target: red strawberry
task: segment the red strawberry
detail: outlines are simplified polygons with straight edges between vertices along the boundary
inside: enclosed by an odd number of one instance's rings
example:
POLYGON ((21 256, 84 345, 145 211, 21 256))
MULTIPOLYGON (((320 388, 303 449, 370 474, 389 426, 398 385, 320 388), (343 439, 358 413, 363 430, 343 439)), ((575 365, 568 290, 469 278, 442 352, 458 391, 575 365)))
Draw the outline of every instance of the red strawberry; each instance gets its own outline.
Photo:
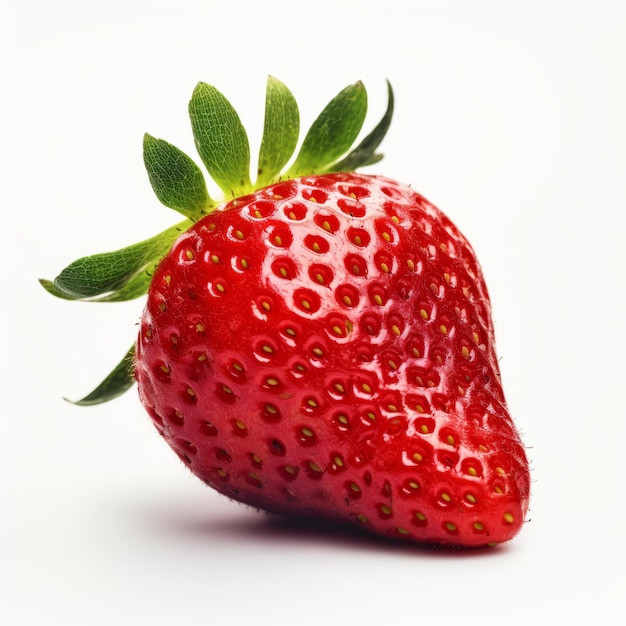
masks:
POLYGON ((198 151, 216 182, 236 199, 216 207, 206 192, 203 176, 191 160, 168 143, 146 136, 146 165, 158 197, 187 216, 182 232, 168 252, 174 231, 117 253, 82 259, 65 269, 54 283, 42 281, 53 294, 68 298, 129 299, 150 285, 133 362, 125 361, 82 404, 106 400, 126 389, 136 378, 141 399, 159 432, 195 475, 228 497, 272 512, 348 521, 381 535, 431 544, 481 546, 510 540, 520 529, 528 508, 529 474, 525 452, 505 403, 495 349, 489 298, 478 261, 469 243, 448 218, 413 189, 387 178, 346 171, 378 160, 374 152, 390 123, 393 100, 375 131, 339 162, 360 130, 366 112, 365 88, 359 83, 343 90, 324 110, 307 135, 296 160, 281 181, 281 171, 294 150, 298 132, 296 103, 283 85, 270 78, 258 184, 250 184, 248 143, 238 118, 221 93, 201 84, 192 97, 190 111, 198 151), (131 256, 133 266, 108 272, 102 269, 131 256), (146 274, 151 265, 159 264, 151 280, 146 274), (81 273, 95 276, 87 287, 81 273), (218 149, 230 145, 230 157, 218 149))

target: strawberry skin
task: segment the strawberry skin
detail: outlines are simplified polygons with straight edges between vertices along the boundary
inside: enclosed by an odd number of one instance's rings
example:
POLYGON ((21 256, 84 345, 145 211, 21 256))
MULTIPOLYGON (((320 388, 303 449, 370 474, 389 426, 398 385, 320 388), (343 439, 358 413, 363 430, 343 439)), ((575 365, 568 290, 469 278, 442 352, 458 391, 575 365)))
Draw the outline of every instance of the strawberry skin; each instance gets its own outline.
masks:
POLYGON ((525 452, 506 405, 496 356, 489 298, 479 264, 469 243, 446 216, 411 188, 381 176, 341 173, 306 176, 271 185, 222 205, 182 234, 159 265, 151 283, 136 346, 134 372, 142 401, 159 432, 194 474, 227 497, 272 512, 347 521, 381 535, 430 544, 476 547, 503 542, 518 534, 527 512, 530 480, 525 452))

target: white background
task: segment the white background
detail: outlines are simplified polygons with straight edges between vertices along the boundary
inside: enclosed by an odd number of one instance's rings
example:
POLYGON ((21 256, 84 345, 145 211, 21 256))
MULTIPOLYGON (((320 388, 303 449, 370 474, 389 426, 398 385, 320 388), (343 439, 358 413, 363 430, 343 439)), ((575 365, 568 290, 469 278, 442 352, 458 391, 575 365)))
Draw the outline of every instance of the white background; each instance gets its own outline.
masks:
POLYGON ((12 0, 2 8, 1 266, 2 396, 0 443, 0 622, 9 626, 62 624, 83 626, 152 624, 286 625, 477 624, 626 624, 624 443, 626 439, 624 395, 626 367, 624 214, 626 207, 626 3, 618 1, 310 1, 76 1, 12 0), (529 521, 514 542, 488 553, 445 553, 389 544, 274 520, 219 497, 186 472, 149 423, 133 392, 109 405, 86 409, 63 402, 62 397, 78 398, 102 378, 132 342, 142 302, 117 305, 70 303, 53 299, 37 284, 78 256, 116 248, 149 236, 178 219, 156 202, 142 166, 141 143, 144 131, 167 139, 195 156, 185 108, 196 81, 211 82, 232 99, 258 147, 267 73, 279 77, 296 93, 305 126, 341 87, 362 78, 369 90, 373 125, 385 108, 385 77, 394 84, 398 110, 384 146, 385 160, 371 169, 413 185, 452 217, 474 244, 485 271, 493 301, 498 347, 508 401, 532 458, 533 490, 529 521))

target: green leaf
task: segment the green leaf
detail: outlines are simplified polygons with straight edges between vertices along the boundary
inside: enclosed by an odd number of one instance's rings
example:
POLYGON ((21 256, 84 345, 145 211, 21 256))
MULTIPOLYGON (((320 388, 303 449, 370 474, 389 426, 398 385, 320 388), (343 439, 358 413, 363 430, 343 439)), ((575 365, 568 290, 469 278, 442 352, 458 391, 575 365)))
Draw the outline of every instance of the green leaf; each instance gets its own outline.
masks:
POLYGON ((52 281, 41 278, 40 282, 52 295, 69 300, 112 301, 130 300, 146 293, 152 271, 167 252, 178 235, 193 224, 189 219, 178 224, 149 239, 114 252, 102 253, 80 258, 69 265, 52 281))
POLYGON ((367 111, 367 95, 364 85, 360 81, 345 88, 327 105, 319 116, 314 122, 304 139, 299 153, 294 163, 288 171, 286 176, 294 178, 303 175, 323 173, 329 171, 333 163, 343 155, 352 145, 361 130, 367 111))
POLYGON ((213 86, 201 82, 195 88, 189 104, 189 111, 196 147, 209 173, 225 194, 235 197, 243 195, 252 190, 250 178, 250 149, 246 132, 237 113, 228 100, 213 86))
POLYGON ((267 81, 264 129, 258 160, 258 175, 256 186, 258 188, 268 185, 278 176, 293 154, 297 145, 299 134, 299 112, 297 103, 291 91, 279 80, 270 76, 267 81))
POLYGON ((344 159, 332 166, 329 171, 335 172, 344 171, 353 171, 358 168, 363 166, 370 165, 379 161, 383 158, 383 154, 376 154, 375 152, 388 130, 392 119, 394 107, 394 97, 391 83, 387 80, 388 96, 388 104, 385 113, 380 121, 370 134, 365 137, 360 144, 349 153, 344 159))
POLYGON ((79 406, 88 406, 103 403, 112 400, 126 392, 135 383, 133 374, 135 348, 134 344, 128 351, 124 357, 102 383, 86 396, 80 400, 76 401, 67 400, 79 406))
POLYGON ((205 180, 201 170, 192 159, 179 149, 171 144, 161 139, 157 139, 146 133, 143 142, 143 154, 145 166, 154 192, 162 204, 177 211, 186 217, 197 219, 206 213, 211 201, 207 191, 205 180))

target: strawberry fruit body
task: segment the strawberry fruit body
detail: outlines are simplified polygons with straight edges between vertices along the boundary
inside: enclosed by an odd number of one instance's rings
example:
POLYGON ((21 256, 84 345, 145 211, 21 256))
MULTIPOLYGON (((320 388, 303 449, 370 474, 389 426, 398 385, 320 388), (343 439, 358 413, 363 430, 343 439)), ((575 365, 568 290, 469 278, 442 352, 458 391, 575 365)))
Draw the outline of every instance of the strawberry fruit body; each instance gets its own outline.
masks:
MULTIPOLYGON (((142 242, 133 271, 113 276, 95 294, 78 284, 76 267, 70 266, 53 282, 41 281, 56 296, 74 299, 129 299, 147 285, 148 296, 136 345, 106 381, 81 403, 87 404, 112 398, 136 381, 141 401, 159 432, 193 474, 227 497, 267 511, 353 523, 376 534, 427 544, 476 547, 508 541, 520 531, 529 505, 529 473, 525 451, 506 406, 497 359, 489 297, 478 260, 467 240, 443 213, 410 187, 387 178, 348 170, 379 160, 374 151, 389 124, 393 100, 377 128, 341 162, 346 145, 333 152, 318 135, 335 120, 337 135, 355 136, 339 109, 362 110, 363 86, 351 86, 330 103, 306 137, 299 156, 285 177, 279 174, 295 143, 274 162, 268 147, 286 122, 268 121, 272 95, 269 84, 265 135, 259 163, 261 184, 249 185, 245 149, 222 181, 215 147, 223 138, 218 130, 204 131, 207 110, 225 101, 217 91, 204 92, 189 104, 196 142, 205 165, 224 189, 233 189, 234 200, 212 204, 190 160, 170 145, 147 136, 144 146, 151 181, 160 200, 188 217, 172 246, 172 235, 142 242), (146 279, 149 263, 157 269, 146 279)), ((283 104, 293 103, 288 92, 273 79, 283 104)), ((247 141, 230 133, 233 144, 247 141)))

